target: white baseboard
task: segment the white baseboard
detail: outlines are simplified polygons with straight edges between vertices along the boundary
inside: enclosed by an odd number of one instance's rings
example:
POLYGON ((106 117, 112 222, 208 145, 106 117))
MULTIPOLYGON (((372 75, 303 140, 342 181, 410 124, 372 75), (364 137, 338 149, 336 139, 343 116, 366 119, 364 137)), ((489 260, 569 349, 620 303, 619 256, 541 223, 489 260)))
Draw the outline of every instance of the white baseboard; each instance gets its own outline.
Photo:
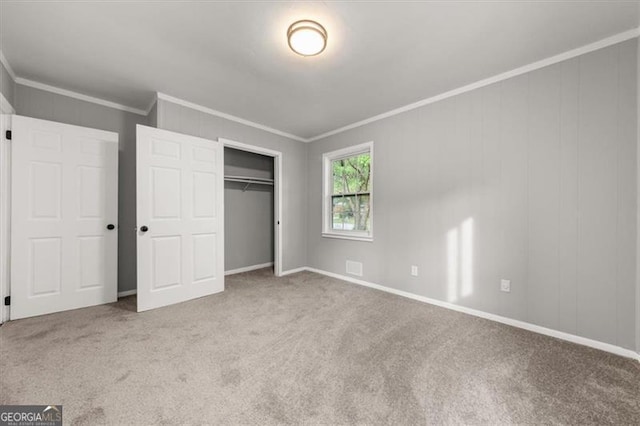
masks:
POLYGON ((137 294, 137 290, 135 289, 131 290, 130 290, 119 292, 118 291, 117 297, 120 298, 129 296, 137 294))
POLYGON ((640 354, 628 349, 614 345, 559 331, 525 322, 477 310, 430 298, 372 283, 363 280, 326 271, 314 268, 309 267, 300 269, 305 270, 371 288, 441 307, 486 319, 512 326, 567 341, 601 350, 640 361, 640 354))
POLYGON ((280 276, 284 276, 300 272, 310 270, 308 267, 301 267, 297 268, 281 272, 280 276))
MULTIPOLYGON (((309 271, 363 286, 375 289, 459 312, 490 320, 552 337, 601 350, 640 361, 640 354, 628 349, 614 345, 559 331, 525 322, 446 302, 422 296, 339 274, 310 267, 300 267, 282 272, 280 276, 284 276, 305 271, 309 271)), ((267 267, 273 265, 273 262, 247 267, 225 272, 226 275, 250 271, 267 267)), ((135 290, 129 290, 117 293, 119 298, 137 294, 135 290)))
POLYGON ((247 272, 268 267, 273 266, 274 262, 269 262, 267 263, 259 264, 245 267, 239 268, 233 270, 225 271, 224 276, 247 272))

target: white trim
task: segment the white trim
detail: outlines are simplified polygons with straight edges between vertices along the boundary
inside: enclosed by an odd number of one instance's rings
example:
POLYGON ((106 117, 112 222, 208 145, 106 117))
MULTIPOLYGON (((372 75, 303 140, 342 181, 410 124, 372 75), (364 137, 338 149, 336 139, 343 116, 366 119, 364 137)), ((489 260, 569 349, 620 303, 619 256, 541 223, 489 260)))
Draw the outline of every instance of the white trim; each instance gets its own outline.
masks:
MULTIPOLYGON (((636 331, 636 350, 640 355, 640 250, 637 249, 636 256, 636 331)), ((637 143, 636 148, 640 150, 640 41, 639 39, 637 49, 637 60, 636 81, 637 101, 636 105, 637 121, 637 143)), ((639 206, 638 200, 640 200, 640 156, 637 156, 637 174, 636 178, 637 182, 636 202, 636 206, 639 206)), ((637 209, 637 221, 636 234, 637 248, 640 248, 640 209, 637 209)))
POLYGON ((520 75, 564 61, 613 45, 638 37, 640 33, 640 27, 611 36, 590 44, 558 54, 488 78, 412 103, 407 105, 309 138, 305 138, 241 118, 158 92, 146 111, 74 92, 37 82, 17 77, 4 56, 0 50, 0 60, 16 83, 90 102, 146 116, 159 98, 174 103, 212 115, 292 139, 297 141, 309 143, 405 112, 480 88, 520 75))
POLYGON ((274 157, 274 228, 274 251, 275 255, 274 264, 274 273, 277 277, 282 275, 283 243, 282 231, 283 227, 282 223, 283 205, 283 189, 284 185, 283 176, 283 157, 282 152, 244 143, 218 137, 218 141, 222 143, 224 147, 228 147, 254 153, 274 157))
POLYGON ((1 50, 0 51, 0 61, 7 71, 15 83, 16 78, 17 78, 15 73, 1 50))
POLYGON ((0 114, 0 135, 0 324, 9 320, 10 307, 5 307, 3 302, 5 296, 10 296, 10 290, 11 246, 10 244, 11 234, 11 141, 6 139, 6 135, 5 130, 10 130, 12 127, 12 116, 8 114, 0 114))
POLYGON ((0 93, 0 113, 5 114, 15 114, 16 112, 12 105, 9 102, 1 92, 0 93))
POLYGON ((632 350, 610 344, 563 332, 521 321, 442 301, 430 298, 372 283, 363 280, 342 275, 310 267, 305 268, 305 270, 338 279, 404 297, 452 310, 482 318, 519 328, 567 341, 601 350, 640 361, 640 355, 632 350))
POLYGON ((304 142, 312 142, 318 140, 377 121, 390 117, 415 109, 452 97, 502 81, 527 73, 601 49, 616 44, 638 37, 640 33, 640 28, 636 28, 614 35, 598 41, 551 57, 540 60, 518 68, 445 92, 404 106, 321 134, 307 139, 304 142))
POLYGON ((297 273, 310 270, 308 267, 298 267, 300 268, 289 269, 291 270, 283 271, 280 275, 281 277, 297 273))
POLYGON ((323 184, 322 219, 322 237, 345 239, 360 241, 373 241, 374 219, 373 202, 374 204, 374 141, 369 142, 347 147, 329 152, 323 153, 322 160, 323 173, 322 180, 323 184), (365 153, 369 153, 370 157, 370 189, 369 193, 370 215, 370 222, 369 231, 335 230, 331 228, 332 215, 331 198, 333 185, 332 180, 331 162, 340 159, 365 153))
POLYGON ((217 139, 223 143, 225 147, 228 147, 244 151, 265 155, 273 157, 283 154, 279 151, 273 150, 257 146, 222 138, 217 139))
POLYGON ((342 231, 345 234, 341 233, 339 234, 340 231, 334 231, 334 233, 326 233, 324 232, 320 235, 324 238, 328 238, 341 239, 357 241, 373 242, 373 237, 362 236, 356 235, 352 235, 348 234, 348 231, 342 231))
POLYGON ((283 266, 283 224, 282 226, 283 210, 284 183, 283 176, 283 158, 282 154, 276 152, 274 155, 274 198, 275 196, 274 205, 274 225, 276 228, 274 233, 275 237, 274 246, 275 257, 274 272, 276 276, 280 276, 283 266))
POLYGON ((124 297, 125 297, 138 294, 137 293, 137 289, 133 289, 133 290, 122 291, 117 293, 117 295, 118 299, 124 297))
POLYGON ((15 83, 18 84, 42 90, 80 100, 116 109, 144 116, 148 114, 143 110, 127 106, 117 103, 86 95, 68 90, 19 77, 15 79, 15 83))
POLYGON ((211 115, 226 119, 232 121, 248 126, 252 127, 301 142, 307 142, 307 139, 285 132, 257 123, 232 115, 206 107, 184 100, 177 98, 158 92, 157 94, 157 98, 163 100, 202 112, 211 115))
POLYGON ((225 271, 224 275, 226 276, 252 271, 269 267, 274 265, 274 262, 268 262, 266 263, 243 267, 231 270, 225 271))
POLYGON ((148 116, 153 108, 157 103, 158 99, 157 96, 157 92, 152 99, 150 103, 146 109, 146 116, 148 116))
MULTIPOLYGON (((0 51, 0 61, 7 71, 15 83, 34 88, 58 94, 80 100, 116 109, 141 115, 147 116, 157 101, 157 97, 155 95, 150 104, 146 110, 131 107, 99 98, 93 97, 54 86, 31 80, 18 77, 15 73, 1 50, 0 51)), ((11 113, 15 114, 15 110, 11 113)), ((4 101, 6 101, 3 96, 4 101)))
POLYGON ((373 148, 373 140, 368 142, 362 143, 357 145, 349 146, 339 149, 324 153, 323 152, 323 157, 328 157, 332 160, 342 159, 353 156, 358 154, 362 154, 371 151, 373 148))

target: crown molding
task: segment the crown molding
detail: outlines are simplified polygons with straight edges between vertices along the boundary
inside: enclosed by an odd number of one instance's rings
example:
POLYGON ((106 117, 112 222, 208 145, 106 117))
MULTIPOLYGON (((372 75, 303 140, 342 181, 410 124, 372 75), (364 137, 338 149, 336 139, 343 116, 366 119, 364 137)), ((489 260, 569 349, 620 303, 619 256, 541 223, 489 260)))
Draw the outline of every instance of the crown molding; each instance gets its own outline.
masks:
POLYGON ((16 112, 14 108, 10 103, 5 97, 3 93, 0 92, 0 113, 5 114, 15 114, 16 112))
POLYGON ((406 105, 342 127, 332 130, 310 138, 306 139, 305 142, 312 142, 384 119, 446 99, 530 72, 564 61, 610 46, 638 37, 640 34, 640 27, 639 27, 606 38, 593 43, 552 56, 529 64, 461 87, 406 105))
POLYGON ((147 112, 141 109, 131 107, 114 102, 91 96, 86 95, 54 86, 18 77, 17 77, 14 83, 42 90, 61 95, 84 101, 112 108, 140 115, 146 116, 147 112))
POLYGON ((308 142, 308 139, 272 128, 261 124, 257 123, 232 115, 206 107, 181 99, 163 93, 157 92, 157 99, 167 101, 176 104, 208 114, 222 118, 265 131, 301 142, 308 142))
POLYGON ((11 77, 14 81, 15 83, 16 78, 17 78, 15 73, 1 50, 0 51, 0 62, 5 68, 11 77))
POLYGON ((155 97, 147 110, 143 110, 114 102, 64 89, 54 86, 31 80, 19 77, 15 73, 1 50, 0 51, 0 61, 7 71, 13 80, 15 84, 18 84, 50 92, 80 100, 108 107, 136 114, 140 115, 147 116, 156 101, 155 97))
POLYGON ((603 39, 587 45, 558 54, 503 73, 412 103, 341 127, 309 138, 305 138, 264 125, 162 93, 157 93, 146 110, 135 108, 34 81, 16 76, 2 52, 0 50, 0 63, 2 63, 16 83, 104 106, 121 110, 148 117, 150 111, 159 99, 167 101, 245 125, 298 141, 307 143, 319 140, 374 122, 422 107, 449 98, 555 64, 638 37, 640 33, 639 27, 603 39))
POLYGON ((155 93, 151 101, 146 109, 146 115, 148 116, 153 108, 157 103, 158 100, 157 93, 155 93))

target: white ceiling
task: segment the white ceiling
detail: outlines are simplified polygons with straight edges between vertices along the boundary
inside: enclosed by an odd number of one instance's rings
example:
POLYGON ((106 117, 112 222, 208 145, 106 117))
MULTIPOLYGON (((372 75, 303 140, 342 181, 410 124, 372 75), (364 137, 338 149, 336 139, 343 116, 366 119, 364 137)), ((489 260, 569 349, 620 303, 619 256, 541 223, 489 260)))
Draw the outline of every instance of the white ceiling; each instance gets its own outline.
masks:
POLYGON ((156 91, 303 137, 308 138, 511 69, 638 27, 639 2, 334 2, 196 2, 190 1, 88 2, 4 2, 0 3, 0 48, 18 76, 145 110, 156 91), (326 51, 317 57, 303 58, 288 50, 285 34, 289 23, 302 18, 315 19, 327 28, 330 40, 326 51))

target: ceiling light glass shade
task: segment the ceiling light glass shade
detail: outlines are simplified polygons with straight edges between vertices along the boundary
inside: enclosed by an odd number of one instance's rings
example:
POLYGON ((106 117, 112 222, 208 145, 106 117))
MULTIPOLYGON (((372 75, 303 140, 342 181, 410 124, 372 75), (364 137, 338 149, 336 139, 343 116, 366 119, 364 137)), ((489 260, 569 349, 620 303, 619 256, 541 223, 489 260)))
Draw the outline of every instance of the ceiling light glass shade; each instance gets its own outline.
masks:
POLYGON ((295 52, 303 56, 313 56, 319 54, 325 49, 327 40, 327 33, 323 26, 314 21, 306 20, 302 20, 293 23, 289 28, 287 32, 289 47, 295 52))

